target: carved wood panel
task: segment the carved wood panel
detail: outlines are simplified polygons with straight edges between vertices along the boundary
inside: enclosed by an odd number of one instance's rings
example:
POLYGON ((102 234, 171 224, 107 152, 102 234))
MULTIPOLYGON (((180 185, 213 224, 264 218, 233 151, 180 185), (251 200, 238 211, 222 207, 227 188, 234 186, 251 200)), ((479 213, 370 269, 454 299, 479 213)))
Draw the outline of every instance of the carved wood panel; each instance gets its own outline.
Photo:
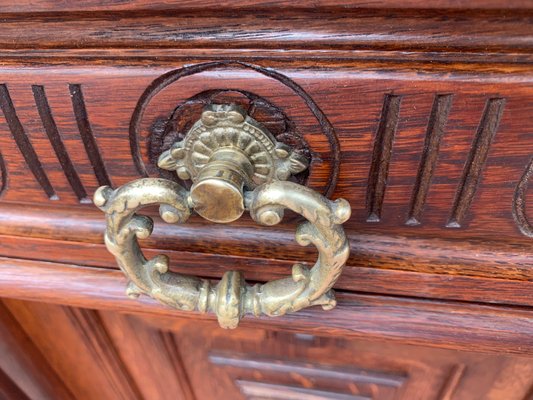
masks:
POLYGON ((1 342, 10 346, 0 346, 0 393, 8 393, 8 399, 20 392, 32 398, 83 399, 106 398, 125 398, 204 400, 216 398, 222 400, 270 398, 274 399, 411 400, 526 400, 533 389, 533 362, 531 358, 495 354, 491 355, 347 338, 332 334, 320 336, 309 333, 294 333, 241 326, 230 335, 213 322, 172 317, 122 314, 114 310, 100 311, 3 299, 0 329, 1 342))
POLYGON ((514 368, 521 382, 532 369, 530 359, 513 360, 452 351, 431 350, 415 346, 392 345, 379 342, 347 340, 340 337, 267 331, 249 328, 239 331, 235 337, 229 337, 221 330, 207 323, 179 323, 150 319, 150 323, 155 326, 170 328, 174 333, 176 344, 198 398, 243 399, 326 399, 359 400, 373 399, 418 400, 457 400, 513 398, 522 400, 533 383, 529 377, 522 389, 503 395, 500 386, 514 368), (206 381, 206 375, 216 378, 206 381))
POLYGON ((333 71, 267 69, 257 65, 219 62, 197 64, 168 72, 168 68, 121 69, 102 67, 81 71, 58 68, 53 76, 22 69, 0 71, 0 105, 3 115, 1 130, 2 168, 2 201, 86 206, 96 187, 103 184, 119 185, 143 175, 159 175, 150 147, 153 126, 158 120, 171 118, 176 107, 183 107, 190 98, 206 90, 229 90, 246 91, 267 101, 284 113, 308 145, 312 161, 307 185, 335 197, 342 196, 351 201, 354 212, 348 228, 371 232, 387 232, 448 237, 524 238, 528 231, 527 210, 517 213, 525 199, 526 190, 515 192, 531 158, 530 142, 532 129, 526 116, 531 112, 532 87, 529 75, 472 77, 462 73, 443 79, 437 73, 387 72, 352 69, 333 71))
MULTIPOLYGON (((419 72, 399 67, 393 70, 347 65, 333 69, 320 69, 331 64, 323 60, 309 69, 265 61, 251 65, 234 62, 196 62, 180 69, 180 62, 150 67, 139 65, 124 66, 54 67, 54 71, 4 66, 0 70, 0 176, 0 213, 1 255, 111 268, 117 267, 102 245, 103 220, 89 199, 102 182, 118 186, 143 175, 160 176, 154 162, 158 139, 157 126, 166 120, 174 136, 186 128, 189 113, 180 114, 180 110, 193 110, 198 96, 212 95, 252 106, 258 101, 257 117, 281 136, 298 143, 311 159, 309 175, 302 178, 311 188, 350 200, 354 213, 346 225, 352 253, 337 288, 378 293, 511 304, 533 304, 528 290, 533 274, 527 200, 533 195, 526 189, 531 175, 531 121, 523 116, 531 113, 532 81, 529 72, 471 74, 460 72, 450 75, 423 65, 419 72), (56 251, 60 240, 62 252, 56 251)), ((203 276, 220 277, 225 270, 239 267, 249 279, 268 280, 286 273, 294 261, 312 261, 313 254, 293 242, 292 217, 277 229, 262 229, 246 218, 229 226, 215 226, 195 217, 186 226, 158 225, 146 247, 168 251, 175 269, 189 273, 191 268, 203 276)))

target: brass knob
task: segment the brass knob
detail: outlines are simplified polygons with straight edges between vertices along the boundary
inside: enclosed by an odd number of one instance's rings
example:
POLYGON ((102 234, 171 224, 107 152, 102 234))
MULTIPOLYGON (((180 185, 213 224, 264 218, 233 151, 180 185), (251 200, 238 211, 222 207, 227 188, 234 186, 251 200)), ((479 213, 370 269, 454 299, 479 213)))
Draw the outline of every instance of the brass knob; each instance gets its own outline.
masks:
POLYGON ((326 310, 336 305, 332 288, 341 272, 349 253, 349 247, 341 224, 350 217, 350 206, 343 198, 332 202, 310 189, 287 180, 290 176, 307 169, 307 160, 288 146, 278 142, 266 129, 235 105, 212 105, 207 107, 182 141, 175 143, 158 158, 159 168, 175 171, 181 179, 191 179, 193 184, 189 193, 177 183, 165 179, 147 178, 134 181, 114 190, 106 186, 99 188, 94 196, 94 203, 106 213, 107 223, 105 238, 107 248, 116 258, 119 266, 130 280, 127 291, 130 296, 147 294, 168 305, 184 310, 210 311, 215 312, 222 327, 234 329, 244 314, 277 316, 313 305, 321 305, 326 310), (152 229, 152 219, 135 214, 138 209, 153 204, 160 204, 160 216, 168 223, 184 223, 193 210, 206 219, 219 223, 233 222, 248 210, 254 220, 264 225, 274 225, 282 221, 284 208, 288 208, 304 216, 308 221, 297 228, 296 239, 300 245, 313 243, 320 252, 315 265, 310 269, 301 264, 294 264, 291 277, 253 286, 247 285, 238 271, 226 272, 220 282, 213 287, 210 281, 168 272, 168 258, 162 255, 146 261, 136 239, 148 237, 152 229))
POLYGON ((249 185, 253 171, 253 166, 246 154, 235 148, 223 148, 214 152, 205 167, 201 169, 195 182, 191 188, 190 194, 193 206, 196 212, 204 218, 217 223, 227 223, 239 219, 245 210, 244 199, 244 187, 249 185))

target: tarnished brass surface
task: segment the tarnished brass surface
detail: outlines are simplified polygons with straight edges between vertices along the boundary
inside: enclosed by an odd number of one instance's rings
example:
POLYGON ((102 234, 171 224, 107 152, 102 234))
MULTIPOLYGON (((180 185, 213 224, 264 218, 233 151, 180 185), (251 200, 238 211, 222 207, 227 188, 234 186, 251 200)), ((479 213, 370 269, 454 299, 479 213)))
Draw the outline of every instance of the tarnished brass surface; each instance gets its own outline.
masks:
POLYGON ((154 178, 139 179, 114 190, 106 186, 99 188, 94 196, 94 203, 105 212, 107 221, 105 240, 107 248, 116 258, 119 266, 129 279, 127 294, 134 297, 147 294, 165 304, 180 309, 216 313, 220 326, 234 329, 244 314, 276 316, 314 305, 320 305, 325 309, 332 309, 336 304, 332 287, 340 274, 349 254, 349 247, 341 224, 350 217, 350 206, 344 199, 331 201, 312 190, 295 183, 283 181, 292 174, 306 169, 307 161, 286 146, 277 143, 267 131, 235 106, 217 105, 207 109, 182 142, 176 143, 159 158, 159 167, 177 171, 180 177, 193 179, 193 185, 189 193, 176 182, 154 178), (255 221, 264 225, 274 225, 282 221, 284 209, 288 208, 305 217, 307 221, 297 227, 296 240, 301 245, 314 244, 320 253, 312 269, 298 263, 293 266, 291 277, 249 286, 238 271, 228 271, 216 285, 207 280, 168 271, 168 258, 162 254, 147 261, 136 240, 146 238, 152 233, 153 223, 150 218, 136 214, 138 209, 155 204, 160 205, 160 215, 166 223, 184 223, 193 210, 208 219, 217 222, 229 222, 238 218, 247 208, 255 221))
POLYGON ((173 144, 170 149, 162 153, 158 161, 158 167, 176 171, 180 179, 192 179, 194 183, 191 189, 191 200, 196 212, 210 221, 224 223, 238 219, 244 211, 244 190, 252 190, 259 185, 275 180, 286 180, 293 174, 299 173, 307 168, 307 160, 290 149, 287 145, 277 142, 267 130, 247 115, 240 107, 233 105, 210 105, 203 112, 200 120, 196 122, 187 134, 184 140, 173 144))

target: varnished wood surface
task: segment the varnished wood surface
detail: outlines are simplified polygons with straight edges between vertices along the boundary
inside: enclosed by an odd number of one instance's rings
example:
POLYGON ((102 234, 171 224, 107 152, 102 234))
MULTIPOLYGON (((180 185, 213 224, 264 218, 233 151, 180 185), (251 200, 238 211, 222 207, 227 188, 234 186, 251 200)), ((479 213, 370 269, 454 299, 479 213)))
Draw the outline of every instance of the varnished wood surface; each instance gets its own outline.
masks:
MULTIPOLYGON (((243 2, 224 1, 216 2, 208 0, 203 2, 201 8, 212 8, 237 10, 241 9, 251 12, 258 11, 291 9, 302 10, 311 10, 332 8, 339 11, 344 11, 352 9, 399 9, 403 8, 410 9, 463 9, 467 10, 486 9, 508 10, 519 9, 533 9, 533 3, 529 0, 507 0, 503 5, 501 0, 477 0, 473 1, 457 0, 436 0, 428 3, 420 0, 326 0, 300 1, 296 2, 289 0, 258 0, 243 2)), ((108 10, 144 10, 148 9, 157 10, 199 10, 199 3, 188 0, 184 1, 159 0, 155 1, 145 0, 137 0, 125 2, 119 2, 112 0, 91 0, 69 1, 58 3, 53 0, 25 0, 15 3, 4 1, 2 5, 2 11, 11 13, 30 12, 100 11, 104 8, 108 10)))
MULTIPOLYGON (((215 322, 173 317, 118 313, 110 310, 91 310, 32 302, 3 299, 2 304, 3 314, 13 315, 9 328, 16 326, 49 362, 46 366, 39 362, 35 368, 48 368, 47 373, 56 373, 61 384, 73 390, 68 399, 123 398, 205 400, 216 398, 221 400, 248 399, 258 395, 271 399, 298 399, 309 398, 383 400, 469 400, 476 398, 495 400, 525 400, 533 387, 533 360, 529 358, 507 354, 481 354, 476 352, 431 348, 373 340, 363 340, 315 331, 305 333, 274 331, 261 326, 241 327, 230 334, 217 326, 215 322), (99 323, 79 324, 80 318, 99 323), (138 388, 137 394, 131 392, 131 388, 138 388), (54 339, 60 333, 61 340, 54 339)), ((30 387, 23 385, 16 400, 25 399, 25 390, 33 398, 30 387)), ((21 351, 28 347, 18 342, 12 348, 21 351)), ((0 379, 0 393, 9 387, 0 379)), ((13 377, 20 380, 21 370, 13 377)))
MULTIPOLYGON (((306 310, 276 318, 245 318, 242 322, 243 326, 258 326, 304 333, 309 332, 337 335, 343 337, 371 337, 434 346, 489 352, 504 352, 526 354, 533 354, 533 316, 530 309, 517 307, 500 307, 454 302, 413 300, 408 298, 338 293, 338 306, 327 313, 318 308, 306 310)), ((0 296, 93 308, 132 312, 142 312, 157 316, 172 316, 196 319, 214 319, 213 315, 205 315, 189 312, 180 312, 161 305, 151 298, 143 297, 134 301, 123 295, 126 281, 122 273, 117 271, 41 262, 2 259, 3 278, 0 282, 0 296)))
POLYGON ((176 332, 185 362, 198 359, 209 359, 208 365, 191 362, 195 367, 190 372, 192 383, 202 382, 202 372, 206 369, 219 377, 219 381, 211 387, 203 384, 198 391, 201 397, 209 397, 212 391, 222 396, 232 393, 229 383, 234 381, 243 393, 260 389, 267 398, 291 398, 290 393, 299 394, 293 398, 300 399, 305 394, 334 399, 343 399, 342 395, 375 399, 468 399, 477 397, 490 399, 509 398, 523 399, 531 388, 531 378, 526 378, 531 372, 531 363, 528 359, 512 360, 484 358, 477 354, 456 352, 444 352, 418 348, 414 346, 401 346, 332 338, 313 334, 304 335, 268 332, 257 332, 251 341, 249 336, 238 338, 239 345, 222 333, 215 331, 207 336, 198 331, 197 327, 186 324, 176 324, 172 329, 176 332), (516 372, 514 381, 505 377, 508 371, 512 374, 513 366, 516 372), (340 347, 344 350, 330 353, 329 346, 340 347), (506 394, 501 388, 501 384, 509 386, 506 394), (183 351, 191 347, 196 351, 183 351))
MULTIPOLYGON (((420 264, 412 264, 410 259, 404 260, 407 267, 415 268, 419 265, 429 272, 399 270, 402 264, 393 264, 391 260, 397 258, 393 250, 399 247, 393 246, 391 254, 380 255, 379 246, 375 252, 371 252, 374 246, 382 244, 388 248, 390 241, 379 243, 380 238, 369 237, 361 242, 367 248, 356 264, 347 265, 335 288, 370 293, 397 295, 414 297, 469 301, 486 303, 533 306, 531 294, 531 281, 518 279, 459 275, 451 274, 453 265, 459 270, 466 268, 467 264, 460 264, 458 260, 453 260, 453 264, 439 264, 446 273, 435 273, 439 260, 434 260, 435 264, 424 264, 424 260, 419 260, 420 264), (382 261, 385 268, 377 268, 382 261)), ((306 258, 283 259, 279 258, 261 258, 257 255, 243 257, 229 254, 211 254, 202 249, 198 252, 164 250, 171 259, 171 268, 178 272, 212 278, 220 278, 225 271, 238 269, 244 273, 247 279, 254 281, 263 281, 288 276, 294 263, 306 258)), ((93 244, 65 241, 26 238, 22 241, 19 237, 1 236, 5 252, 11 257, 27 260, 42 260, 79 265, 117 269, 115 260, 104 248, 103 244, 93 244), (59 245, 62 250, 61 254, 56 251, 59 245)), ((151 257, 160 254, 162 250, 146 249, 146 256, 151 257)), ((476 270, 477 264, 473 264, 471 269, 476 270)), ((402 247, 401 243, 391 243, 402 247)))
MULTIPOLYGON (((292 119, 314 154, 308 185, 323 192, 334 174, 340 174, 332 197, 344 197, 352 203, 354 214, 346 226, 351 230, 459 238, 478 238, 527 242, 513 218, 513 203, 516 188, 531 158, 527 143, 531 140, 529 121, 515 115, 527 115, 531 112, 530 75, 499 78, 491 75, 442 77, 438 74, 386 73, 379 71, 348 71, 316 72, 312 70, 278 71, 297 80, 316 105, 297 95, 282 77, 269 78, 260 71, 237 64, 209 64, 164 90, 144 107, 139 133, 128 132, 133 111, 142 91, 160 74, 169 70, 140 68, 122 69, 104 67, 76 72, 73 68, 57 69, 54 75, 42 75, 49 104, 65 145, 86 193, 90 196, 98 185, 109 182, 117 186, 144 174, 157 175, 157 171, 147 158, 149 129, 157 118, 170 115, 175 106, 195 93, 209 88, 226 89, 236 87, 266 96, 292 119), (432 174, 421 182, 417 179, 434 98, 441 93, 453 93, 453 99, 432 174), (385 95, 392 92, 402 96, 390 154, 389 162, 373 157, 375 137, 380 121, 387 118, 381 111, 385 95), (72 83, 71 73, 76 73, 88 115, 91 141, 84 144, 76 109, 64 100, 69 98, 68 85, 72 83), (317 112, 316 106, 329 119, 340 144, 339 149, 331 148, 313 113, 317 112), (427 199, 420 206, 419 225, 408 224, 415 190, 425 190, 427 199), (372 162, 380 163, 386 183, 382 188, 368 184, 372 162), (367 201, 375 189, 383 192, 378 218, 370 218, 367 201), (139 153, 129 153, 132 139, 139 144, 139 153), (502 100, 498 109, 489 107, 493 98, 502 100), (111 84, 115 89, 111 94, 105 89, 111 84)), ((26 202, 53 205, 76 205, 80 200, 68 181, 40 121, 30 83, 37 79, 34 71, 18 69, 3 69, 8 86, 4 86, 11 117, 3 126, 1 142, 8 181, 2 197, 3 202, 26 202), (32 153, 22 138, 32 137, 32 153), (12 136, 12 130, 22 132, 18 143, 12 136)))
POLYGON ((9 310, 4 304, 0 302, 0 394, 2 399, 13 400, 20 399, 67 400, 72 399, 72 394, 58 374, 52 370, 46 357, 34 343, 34 339, 23 329, 9 310))
MULTIPOLYGON (((84 0, 78 1, 22 0, 15 3, 0 0, 0 293, 0 397, 76 399, 203 399, 304 398, 374 400, 529 400, 533 392, 533 324, 532 191, 527 188, 533 173, 533 34, 533 2, 520 0, 435 1, 405 0, 346 1, 342 0, 221 2, 84 0), (310 157, 310 171, 296 180, 332 198, 348 198, 354 213, 345 226, 352 250, 348 263, 336 286, 338 305, 334 310, 309 309, 279 318, 245 318, 240 329, 228 332, 217 328, 213 316, 173 311, 144 296, 135 301, 124 296, 126 280, 103 245, 104 218, 90 200, 99 185, 118 186, 142 176, 176 178, 157 169, 153 161, 194 121, 206 101, 237 102, 281 139, 295 145, 310 157)), ((195 216, 183 226, 163 224, 157 217, 153 236, 142 243, 148 257, 163 253, 170 256, 172 270, 217 279, 227 270, 241 270, 249 281, 260 282, 288 275, 294 262, 314 262, 315 250, 294 243, 295 216, 289 214, 279 227, 259 227, 247 217, 231 225, 212 225, 195 216)))
MULTIPOLYGON (((427 66, 426 73, 350 68, 327 71, 305 68, 272 71, 261 66, 224 62, 195 64, 175 71, 186 75, 156 95, 148 105, 136 105, 143 91, 154 87, 152 80, 169 69, 161 67, 56 67, 53 75, 41 69, 6 67, 3 71, 9 84, 3 86, 5 120, 0 135, 5 181, 2 193, 2 234, 6 236, 0 255, 99 266, 113 266, 102 246, 103 221, 89 200, 98 185, 111 183, 115 187, 144 175, 159 176, 150 156, 151 127, 158 118, 167 118, 177 104, 206 89, 250 91, 270 101, 290 118, 314 155, 307 184, 320 192, 332 191, 332 197, 345 197, 353 206, 353 215, 346 227, 353 250, 340 289, 509 304, 531 305, 531 266, 528 212, 527 174, 531 153, 528 144, 533 138, 529 119, 519 117, 531 113, 531 77, 528 73, 443 75, 427 66), (33 241, 33 237, 68 241, 60 252, 54 251, 54 242, 33 241), (397 106, 391 114, 383 110, 392 92, 397 106), (370 268, 415 272, 423 275, 373 272, 370 268), (131 125, 132 114, 140 116, 139 135, 131 125), (522 203, 525 218, 516 218, 522 203), (428 283, 415 291, 417 280, 428 283), (387 279, 402 275, 402 281, 387 279)), ((241 266, 250 278, 262 281, 287 270, 288 263, 278 263, 274 260, 311 261, 314 253, 292 243, 293 220, 273 233, 247 219, 221 229, 197 219, 182 227, 158 226, 148 248, 206 254, 203 260, 183 263, 176 253, 175 266, 193 265, 199 275, 218 277, 223 270, 241 266), (228 255, 222 265, 212 262, 228 255)))
POLYGON ((494 11, 481 11, 477 13, 460 13, 449 10, 396 10, 392 13, 388 10, 360 10, 352 14, 347 10, 343 13, 314 10, 278 11, 274 9, 261 12, 245 11, 237 12, 230 7, 210 9, 205 4, 201 13, 196 10, 175 13, 162 11, 125 13, 114 13, 110 10, 95 12, 65 14, 59 18, 55 14, 43 13, 26 13, 2 14, 2 30, 0 34, 0 48, 9 49, 51 48, 55 49, 84 48, 211 48, 318 49, 364 49, 446 51, 470 51, 522 53, 530 50, 532 37, 528 29, 532 16, 529 12, 516 12, 511 19, 508 12, 494 11), (33 30, 21 30, 20 26, 31 21, 34 25, 33 30), (467 34, 469 41, 463 40, 467 34))
MULTIPOLYGON (((352 252, 348 266, 372 266, 385 269, 394 269, 445 274, 454 274, 526 281, 531 278, 531 260, 528 246, 529 239, 514 242, 492 241, 479 239, 465 240, 447 240, 430 237, 424 238, 411 234, 405 236, 356 232, 348 232, 352 252), (452 258, 445 256, 459 248, 452 258)), ((166 225, 155 216, 156 228, 150 239, 143 241, 143 247, 165 251, 180 251, 255 258, 312 261, 315 253, 311 248, 301 247, 295 243, 293 227, 289 224, 268 228, 260 227, 248 219, 237 226, 233 225, 208 224, 199 217, 193 217, 188 223, 180 225, 166 225)), ((16 256, 17 249, 8 248, 8 242, 30 242, 34 238, 73 242, 81 242, 79 246, 90 244, 103 244, 102 233, 106 225, 99 211, 79 210, 68 208, 29 207, 10 204, 0 204, 0 234, 13 237, 4 241, 6 255, 16 256)), ((84 263, 80 258, 77 263, 97 266, 96 258, 87 258, 84 263)), ((44 259, 38 255, 45 249, 34 249, 35 253, 26 254, 28 258, 44 259)), ((66 253, 56 256, 66 257, 66 253)))
MULTIPOLYGON (((260 14, 241 8, 238 14, 195 12, 189 3, 150 3, 151 12, 137 12, 148 7, 147 3, 118 4, 94 14, 101 2, 62 4, 60 16, 54 3, 43 1, 33 4, 33 15, 25 2, 4 8, 0 47, 5 65, 0 69, 3 121, 0 138, 3 218, 2 234, 99 243, 101 226, 89 212, 91 195, 101 183, 117 186, 144 174, 159 175, 150 156, 151 126, 199 91, 233 89, 257 94, 283 110, 313 152, 308 186, 349 199, 355 211, 347 226, 354 250, 349 265, 428 273, 476 276, 491 279, 528 281, 531 276, 527 213, 527 172, 531 126, 526 117, 531 111, 530 13, 512 11, 514 5, 506 2, 507 11, 458 11, 495 8, 496 2, 436 2, 437 11, 420 10, 420 2, 392 2, 352 3, 353 9, 341 2, 314 3, 312 12, 308 3, 258 2, 248 5, 260 14), (150 104, 136 104, 143 91, 152 89, 159 75, 174 70, 183 77, 156 95, 150 104), (131 117, 143 113, 137 134, 131 117), (35 28, 31 31, 18 29, 31 19, 35 28), (45 207, 25 210, 18 203, 45 207), (394 99, 395 107, 386 109, 387 99, 394 99), (185 12, 170 13, 163 10, 180 8, 185 12), (354 10, 360 7, 380 8, 384 10, 354 10), (293 7, 295 14, 277 11, 293 7), (215 63, 202 62, 210 58, 223 60, 215 63), (209 31, 208 26, 229 26, 209 31), (251 65, 238 62, 253 59, 251 65)), ((210 236, 208 227, 165 227, 148 243, 148 247, 249 257, 253 254, 265 259, 311 259, 306 250, 287 244, 293 224, 274 233, 261 233, 248 220, 210 236), (267 238, 272 247, 254 245, 255 235, 267 238), (198 240, 217 236, 217 241, 198 240)), ((19 245, 0 247, 1 255, 17 257, 19 245)), ((60 257, 80 260, 80 253, 68 255, 61 253, 60 257)))

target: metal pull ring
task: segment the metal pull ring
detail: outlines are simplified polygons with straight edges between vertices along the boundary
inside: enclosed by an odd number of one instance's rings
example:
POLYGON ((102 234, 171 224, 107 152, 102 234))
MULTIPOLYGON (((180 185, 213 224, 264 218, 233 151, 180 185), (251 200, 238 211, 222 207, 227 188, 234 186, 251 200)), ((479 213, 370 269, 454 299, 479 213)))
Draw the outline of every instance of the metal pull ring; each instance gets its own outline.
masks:
POLYGON ((155 178, 138 179, 114 190, 107 186, 99 187, 94 196, 94 202, 106 215, 107 224, 105 242, 108 249, 115 257, 119 266, 129 279, 127 294, 132 297, 146 294, 169 306, 184 310, 216 313, 220 326, 224 328, 235 328, 244 314, 277 316, 315 305, 321 305, 323 309, 332 309, 336 304, 332 287, 341 273, 349 254, 349 246, 341 224, 350 217, 350 205, 343 199, 331 201, 314 191, 296 183, 285 181, 291 175, 307 168, 307 162, 287 146, 277 142, 267 130, 234 105, 211 105, 203 112, 201 120, 195 123, 183 141, 176 143, 160 156, 158 164, 161 168, 177 171, 180 178, 194 180, 190 192, 171 180, 155 178), (168 256, 159 255, 150 260, 145 259, 137 239, 145 239, 152 233, 153 221, 148 217, 135 214, 140 208, 158 204, 161 217, 166 223, 184 223, 194 210, 208 220, 224 223, 236 220, 247 209, 255 221, 263 225, 274 225, 282 221, 284 209, 290 209, 308 220, 297 227, 296 240, 302 246, 314 244, 320 253, 315 265, 310 269, 300 263, 293 265, 291 277, 253 285, 247 285, 239 271, 227 271, 215 286, 210 280, 170 272, 168 256))

